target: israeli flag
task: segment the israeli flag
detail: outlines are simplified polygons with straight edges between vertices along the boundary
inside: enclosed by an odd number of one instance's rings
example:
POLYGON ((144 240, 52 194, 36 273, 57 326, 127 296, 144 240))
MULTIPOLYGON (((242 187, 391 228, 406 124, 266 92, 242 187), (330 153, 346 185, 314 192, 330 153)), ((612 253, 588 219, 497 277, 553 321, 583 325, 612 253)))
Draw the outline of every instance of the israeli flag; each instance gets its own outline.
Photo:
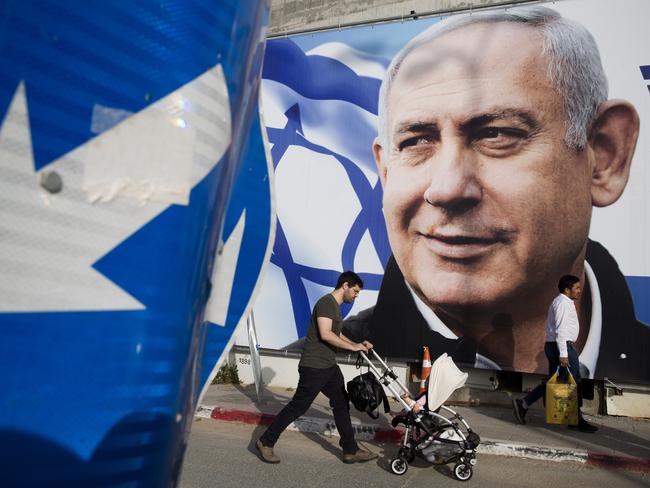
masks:
MULTIPOLYGON (((372 145, 377 133, 377 100, 381 81, 390 60, 369 54, 339 42, 328 42, 305 51, 291 38, 268 41, 261 90, 261 105, 275 171, 275 184, 277 199, 277 228, 270 266, 254 309, 262 347, 281 348, 305 335, 314 302, 332 289, 340 272, 354 269, 364 280, 364 290, 351 309, 343 309, 343 314, 354 313, 375 304, 385 264, 390 253, 381 204, 382 192, 372 153, 372 145)), ((246 344, 243 334, 237 339, 240 344, 246 344)))

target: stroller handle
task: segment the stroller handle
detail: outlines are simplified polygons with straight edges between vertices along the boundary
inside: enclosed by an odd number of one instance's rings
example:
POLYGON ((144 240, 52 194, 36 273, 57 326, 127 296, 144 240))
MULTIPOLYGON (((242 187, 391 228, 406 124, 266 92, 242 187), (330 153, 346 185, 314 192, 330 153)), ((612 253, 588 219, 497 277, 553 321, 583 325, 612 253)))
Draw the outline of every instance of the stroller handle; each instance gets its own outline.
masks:
POLYGON ((370 349, 368 353, 372 355, 373 359, 372 361, 363 351, 359 351, 359 355, 362 357, 378 380, 384 384, 403 405, 406 409, 410 411, 411 407, 405 403, 400 394, 391 383, 396 382, 404 394, 409 392, 407 387, 403 384, 395 373, 376 352, 374 349, 370 349), (384 374, 374 365, 373 360, 377 360, 384 369, 384 374))
MULTIPOLYGON (((384 368, 388 368, 387 364, 383 361, 381 357, 377 354, 374 348, 372 348, 368 350, 368 355, 372 356, 372 359, 375 360, 379 361, 382 366, 384 366, 384 368)), ((368 357, 363 351, 360 351, 360 354, 368 361, 370 361, 368 357)))
MULTIPOLYGON (((399 392, 395 388, 394 383, 397 383, 403 393, 409 394, 409 390, 402 382, 392 369, 387 365, 375 351, 372 349, 367 352, 372 355, 374 359, 378 361, 385 370, 382 374, 369 357, 363 351, 359 351, 359 355, 363 358, 374 375, 385 387, 389 389, 403 407, 409 417, 429 436, 433 433, 431 429, 421 421, 421 417, 415 413, 412 406, 407 403, 399 392)), ((448 420, 434 413, 437 416, 448 422, 448 420)))

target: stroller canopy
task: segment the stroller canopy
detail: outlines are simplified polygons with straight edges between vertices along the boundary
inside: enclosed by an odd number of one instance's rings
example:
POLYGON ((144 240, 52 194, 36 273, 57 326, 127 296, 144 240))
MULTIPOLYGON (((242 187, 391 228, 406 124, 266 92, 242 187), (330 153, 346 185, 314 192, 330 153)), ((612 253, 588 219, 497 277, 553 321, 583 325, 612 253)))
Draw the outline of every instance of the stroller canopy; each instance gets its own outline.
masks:
POLYGON ((456 389, 464 385, 467 379, 468 374, 459 370, 451 358, 445 352, 433 362, 428 382, 427 402, 429 410, 436 410, 443 404, 456 389))

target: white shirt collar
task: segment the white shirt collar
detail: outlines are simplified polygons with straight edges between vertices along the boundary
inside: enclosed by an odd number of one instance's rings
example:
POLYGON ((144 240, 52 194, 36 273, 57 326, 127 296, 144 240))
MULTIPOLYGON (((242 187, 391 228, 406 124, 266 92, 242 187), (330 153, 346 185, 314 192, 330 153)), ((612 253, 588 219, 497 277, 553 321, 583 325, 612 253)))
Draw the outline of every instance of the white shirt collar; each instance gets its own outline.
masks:
POLYGON ((418 310, 429 326, 431 330, 440 334, 444 337, 450 339, 459 339, 442 321, 433 311, 428 305, 426 305, 414 291, 408 282, 404 281, 411 294, 418 310))
POLYGON ((586 367, 589 373, 588 377, 593 379, 598 358, 601 339, 602 323, 602 306, 598 282, 594 273, 589 264, 585 260, 584 267, 586 280, 589 284, 592 307, 591 308, 591 318, 588 336, 579 358, 580 363, 586 367))
MULTIPOLYGON (((586 279, 589 284, 592 305, 590 326, 587 339, 579 358, 580 363, 588 369, 589 373, 589 378, 593 378, 598 358, 600 343, 602 324, 602 307, 599 288, 597 280, 590 265, 585 261, 584 266, 586 279)), ((451 339, 459 339, 426 304, 419 297, 405 279, 405 283, 412 296, 418 310, 431 329, 446 338, 451 339)), ((498 370, 502 369, 496 363, 488 358, 477 353, 474 367, 487 368, 498 370)))

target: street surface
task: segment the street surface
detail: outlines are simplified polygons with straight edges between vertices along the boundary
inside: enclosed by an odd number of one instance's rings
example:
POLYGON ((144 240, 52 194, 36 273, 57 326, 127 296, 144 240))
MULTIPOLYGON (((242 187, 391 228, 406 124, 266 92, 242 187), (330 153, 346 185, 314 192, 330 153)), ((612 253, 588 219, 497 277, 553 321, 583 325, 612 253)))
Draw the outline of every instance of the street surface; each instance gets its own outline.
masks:
POLYGON ((180 484, 180 488, 245 488, 268 487, 296 488, 369 487, 456 487, 467 486, 504 488, 595 487, 609 486, 619 488, 650 487, 650 479, 647 474, 620 470, 596 468, 579 463, 544 461, 479 454, 472 479, 464 483, 453 478, 451 472, 452 465, 434 467, 422 460, 415 460, 403 476, 394 475, 389 470, 388 463, 397 451, 397 445, 363 442, 366 447, 379 454, 379 459, 362 464, 347 465, 341 462, 338 438, 286 430, 274 450, 283 459, 279 465, 265 464, 258 458, 254 443, 265 427, 206 419, 201 419, 193 423, 180 484))

